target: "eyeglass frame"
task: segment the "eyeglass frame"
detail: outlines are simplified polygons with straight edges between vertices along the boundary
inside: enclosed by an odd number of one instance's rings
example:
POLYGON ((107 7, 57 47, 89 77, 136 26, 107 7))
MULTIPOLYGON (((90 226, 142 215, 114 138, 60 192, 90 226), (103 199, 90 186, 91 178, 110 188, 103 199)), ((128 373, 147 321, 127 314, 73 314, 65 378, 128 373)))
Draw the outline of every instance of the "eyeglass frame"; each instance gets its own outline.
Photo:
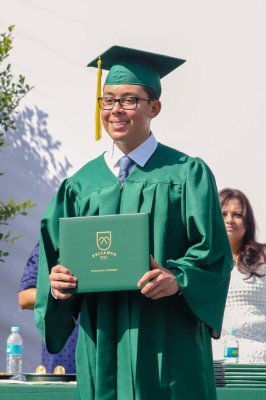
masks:
POLYGON ((149 98, 145 99, 134 96, 123 96, 117 99, 111 97, 103 96, 104 97, 99 97, 97 98, 99 106, 102 110, 110 111, 111 110, 114 108, 116 103, 118 102, 121 108, 125 110, 132 110, 136 109, 140 100, 147 101, 149 102, 153 100, 149 98), (121 99, 128 99, 126 98, 133 99, 136 101, 134 108, 125 108, 121 103, 121 99), (112 107, 110 108, 102 108, 100 102, 104 100, 102 99, 105 99, 108 98, 112 100, 114 102, 112 107))

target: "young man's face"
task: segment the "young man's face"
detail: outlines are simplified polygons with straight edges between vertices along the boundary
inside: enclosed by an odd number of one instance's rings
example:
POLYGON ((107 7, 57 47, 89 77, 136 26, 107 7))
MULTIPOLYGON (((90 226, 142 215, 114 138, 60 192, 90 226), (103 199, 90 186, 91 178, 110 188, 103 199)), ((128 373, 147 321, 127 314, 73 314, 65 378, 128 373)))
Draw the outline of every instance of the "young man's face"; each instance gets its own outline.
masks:
MULTIPOLYGON (((116 144, 124 153, 128 153, 146 140, 150 133, 150 125, 151 119, 155 117, 160 112, 161 104, 159 100, 149 101, 139 100, 135 109, 125 111, 117 101, 112 110, 101 110, 102 123, 109 136, 114 140, 116 144)), ((122 97, 136 97, 139 99, 148 99, 148 97, 142 86, 136 85, 105 85, 102 97, 114 99, 119 99, 122 97)))

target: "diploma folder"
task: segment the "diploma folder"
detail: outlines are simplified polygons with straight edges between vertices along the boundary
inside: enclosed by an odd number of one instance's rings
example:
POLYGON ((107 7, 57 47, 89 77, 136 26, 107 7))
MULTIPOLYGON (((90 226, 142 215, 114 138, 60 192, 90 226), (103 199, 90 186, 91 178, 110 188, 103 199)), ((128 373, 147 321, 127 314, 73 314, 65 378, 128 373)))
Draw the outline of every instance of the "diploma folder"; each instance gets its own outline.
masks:
POLYGON ((149 227, 149 213, 137 213, 133 214, 125 214, 61 218, 59 220, 59 249, 60 263, 70 270, 78 280, 76 289, 65 289, 64 292, 75 293, 106 291, 135 290, 139 289, 137 283, 139 280, 150 268, 149 227))

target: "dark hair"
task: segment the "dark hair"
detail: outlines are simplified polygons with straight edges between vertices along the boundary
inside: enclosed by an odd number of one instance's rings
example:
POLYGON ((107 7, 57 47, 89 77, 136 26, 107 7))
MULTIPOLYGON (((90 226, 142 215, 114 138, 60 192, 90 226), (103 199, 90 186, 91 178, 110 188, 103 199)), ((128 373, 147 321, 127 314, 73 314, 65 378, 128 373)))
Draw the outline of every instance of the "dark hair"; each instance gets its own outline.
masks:
POLYGON ((147 86, 143 86, 143 89, 147 95, 148 98, 153 101, 153 100, 157 100, 159 99, 159 95, 158 95, 157 91, 147 86))
POLYGON ((264 276, 257 272, 259 266, 265 262, 266 260, 265 248, 266 244, 264 243, 259 243, 256 239, 256 224, 252 207, 249 200, 244 193, 237 189, 227 188, 223 188, 219 193, 220 203, 222 208, 232 199, 238 199, 242 206, 243 218, 244 223, 246 231, 243 239, 242 246, 239 257, 238 261, 239 271, 247 275, 246 279, 247 279, 254 275, 259 276, 264 276))

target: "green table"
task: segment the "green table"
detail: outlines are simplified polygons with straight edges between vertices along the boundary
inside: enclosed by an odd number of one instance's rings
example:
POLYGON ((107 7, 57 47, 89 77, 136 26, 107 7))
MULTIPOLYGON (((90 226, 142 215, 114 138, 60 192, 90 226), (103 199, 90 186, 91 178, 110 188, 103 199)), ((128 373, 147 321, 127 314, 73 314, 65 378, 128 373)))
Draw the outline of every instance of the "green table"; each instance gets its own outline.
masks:
MULTIPOLYGON (((0 383, 0 399, 3 400, 72 400, 78 400, 77 388, 76 385, 71 384, 67 385, 51 385, 31 384, 33 385, 25 384, 8 384, 0 383)), ((217 388, 217 394, 218 400, 266 400, 266 388, 217 388)))
POLYGON ((0 383, 0 399, 3 400, 78 400, 77 386, 73 384, 56 385, 40 384, 16 384, 0 383))
POLYGON ((265 400, 266 398, 266 388, 217 388, 217 399, 220 400, 265 400))

